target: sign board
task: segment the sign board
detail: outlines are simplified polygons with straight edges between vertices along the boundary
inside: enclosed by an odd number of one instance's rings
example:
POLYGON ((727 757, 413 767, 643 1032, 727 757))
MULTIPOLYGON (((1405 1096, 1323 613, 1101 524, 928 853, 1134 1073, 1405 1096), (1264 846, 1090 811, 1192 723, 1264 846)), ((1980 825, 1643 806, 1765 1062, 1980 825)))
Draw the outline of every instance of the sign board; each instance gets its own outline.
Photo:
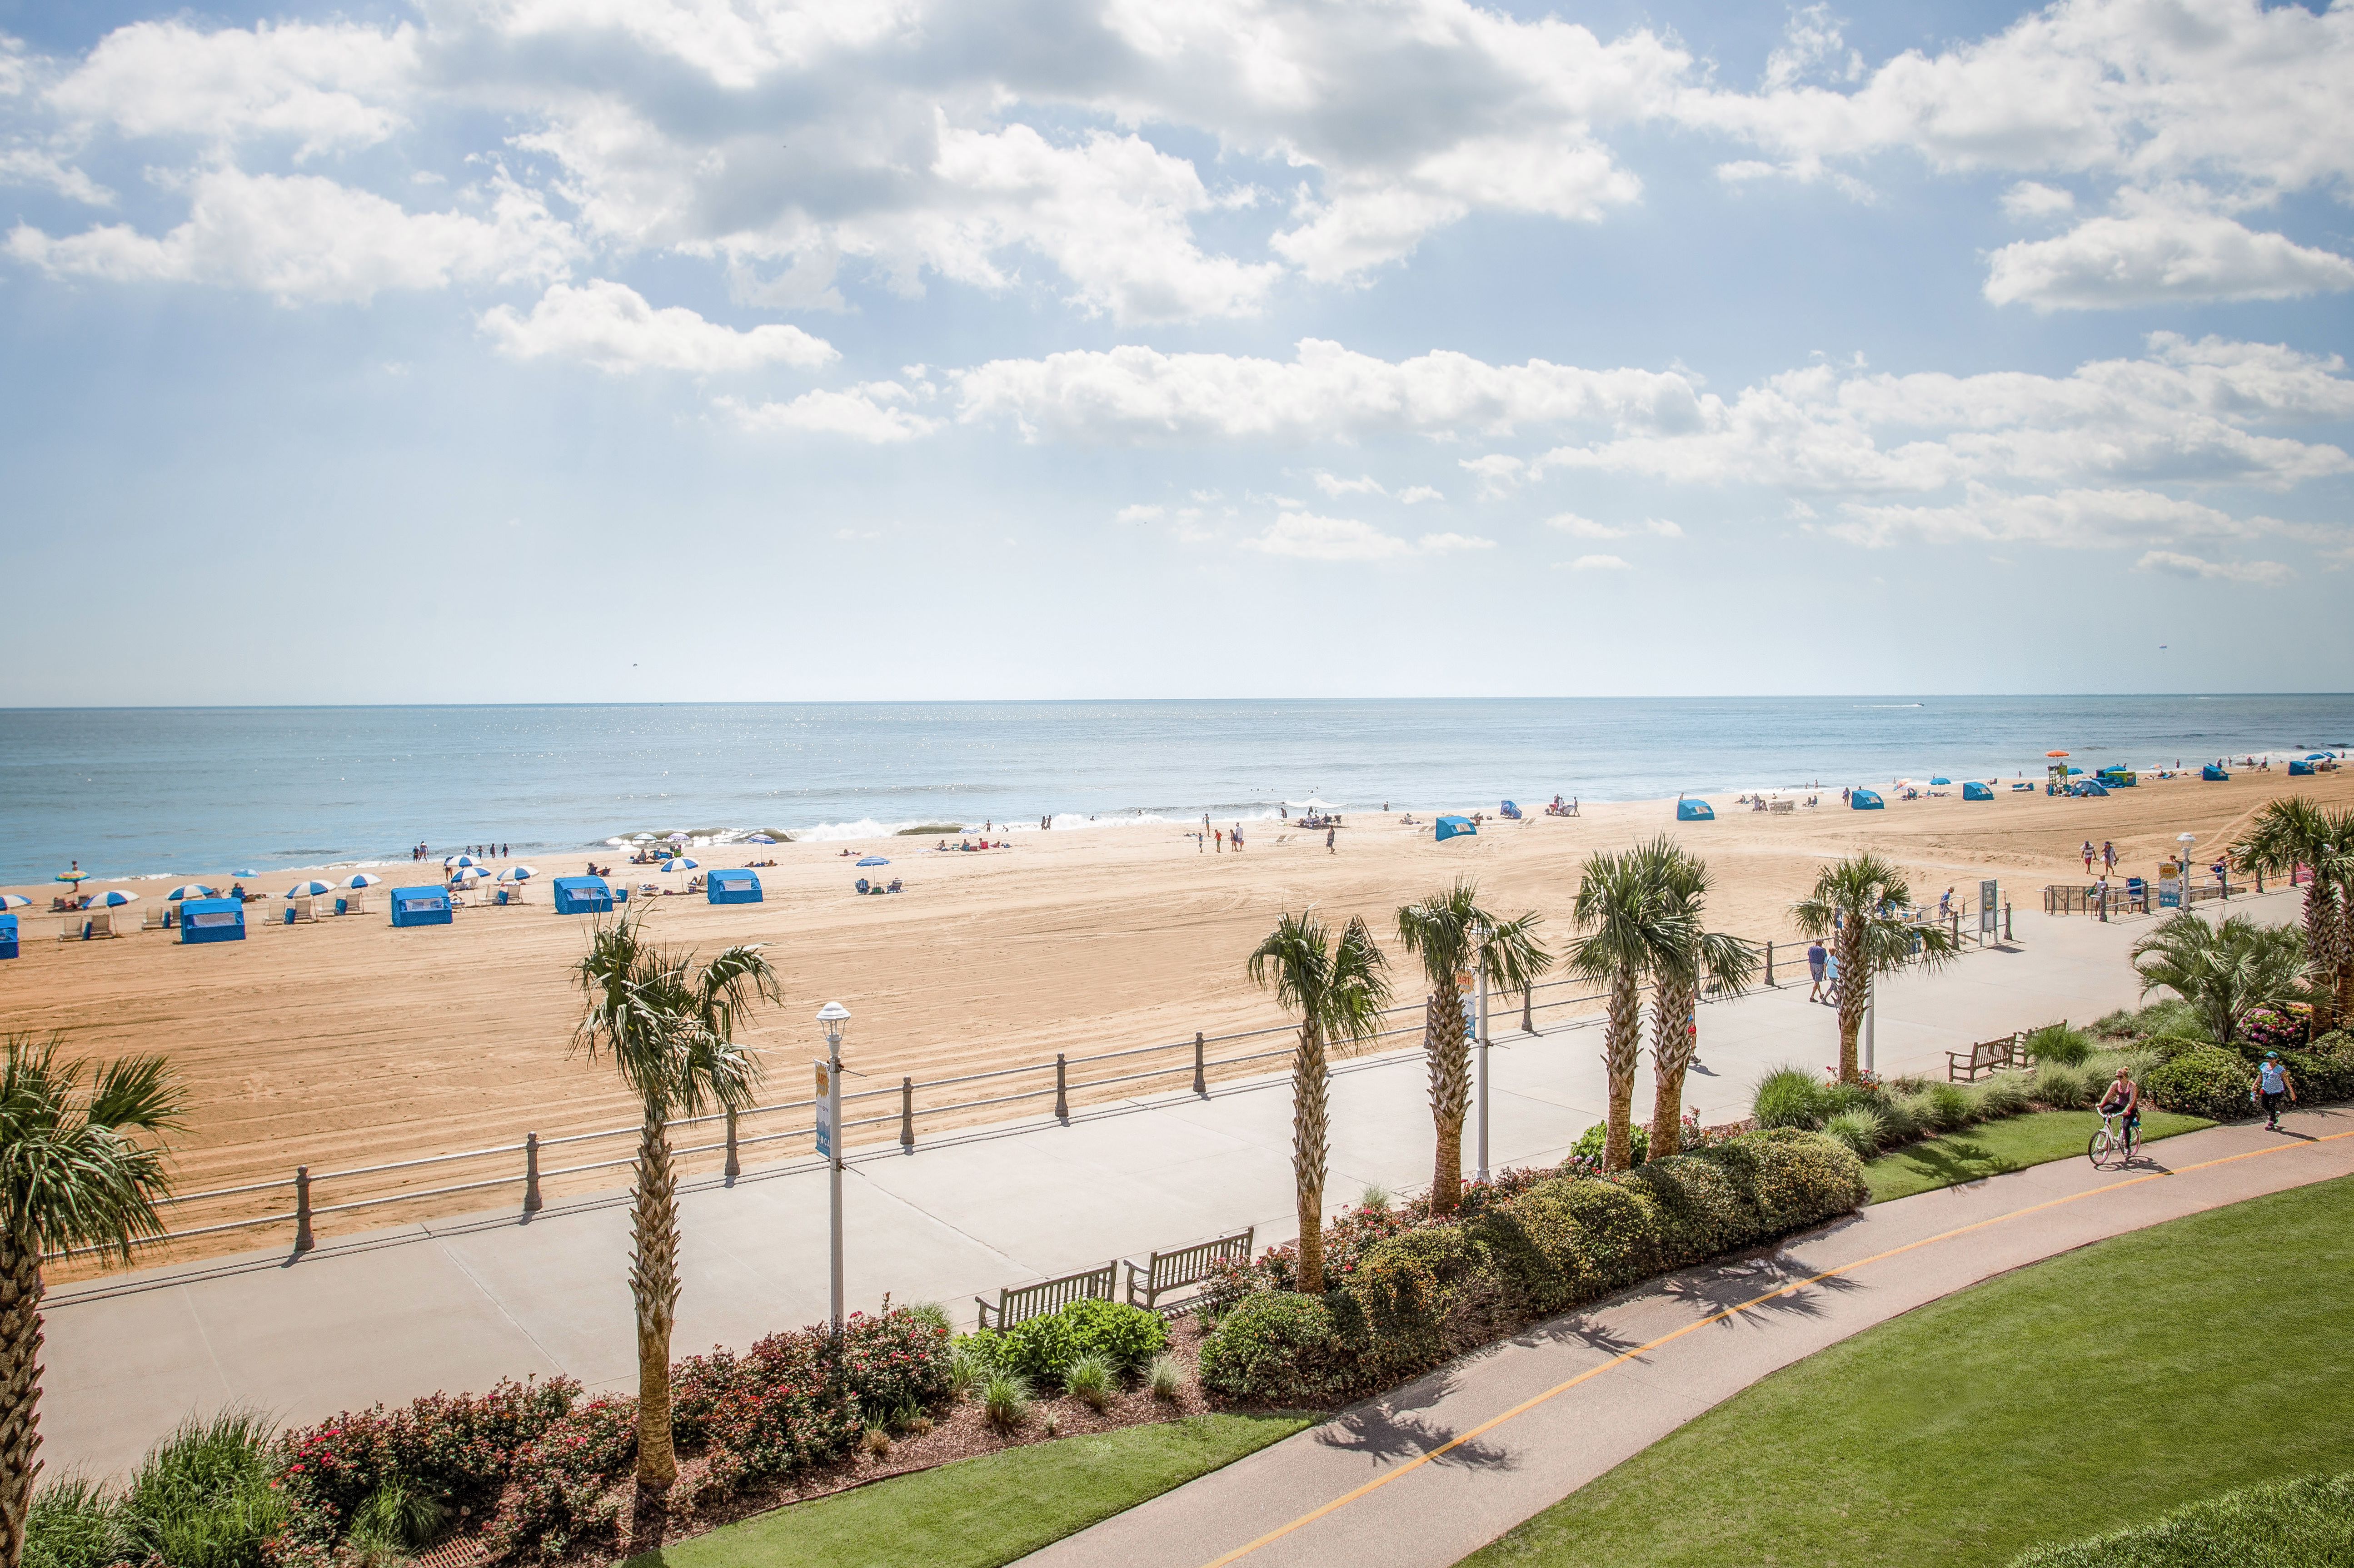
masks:
POLYGON ((1992 938, 1999 928, 1999 885, 1995 879, 1985 879, 1979 884, 1979 915, 1978 927, 1982 937, 1992 938))
POLYGON ((838 1104, 834 1098, 828 1062, 817 1061, 815 1065, 815 1138, 817 1155, 830 1159, 834 1155, 835 1128, 838 1104))
POLYGON ((2176 862, 2170 860, 2160 863, 2158 881, 2158 904, 2160 908, 2179 908, 2183 906, 2184 882, 2183 878, 2184 867, 2176 862))

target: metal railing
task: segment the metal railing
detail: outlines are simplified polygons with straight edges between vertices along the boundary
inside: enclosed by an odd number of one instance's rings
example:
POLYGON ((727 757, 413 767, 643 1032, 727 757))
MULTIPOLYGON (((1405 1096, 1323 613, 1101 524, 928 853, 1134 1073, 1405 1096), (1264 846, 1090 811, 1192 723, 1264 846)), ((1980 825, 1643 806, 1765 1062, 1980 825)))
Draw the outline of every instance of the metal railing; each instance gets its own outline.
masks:
MULTIPOLYGON (((541 1211, 547 1183, 633 1165, 635 1153, 549 1166, 546 1152, 642 1137, 642 1123, 546 1137, 529 1130, 516 1142, 324 1171, 298 1164, 290 1177, 172 1195, 161 1206, 182 1213, 266 1193, 289 1193, 292 1206, 159 1233, 141 1245, 165 1245, 231 1233, 292 1225, 295 1255, 316 1247, 316 1222, 323 1217, 519 1186, 521 1215, 541 1211), (507 1169, 440 1184, 367 1191, 386 1177, 450 1170, 470 1162, 487 1171, 504 1163, 507 1169), (358 1195, 322 1203, 320 1188, 329 1196, 361 1182, 358 1195)), ((1083 1054, 1058 1053, 1050 1060, 925 1080, 903 1075, 897 1085, 845 1092, 844 1108, 895 1099, 873 1115, 845 1116, 841 1131, 846 1150, 858 1130, 891 1127, 895 1132, 865 1143, 916 1150, 919 1119, 936 1126, 994 1107, 1051 1100, 1053 1118, 1067 1122, 1080 1096, 1108 1103, 1123 1097, 1105 1092, 1155 1081, 1207 1098, 1212 1081, 1239 1079, 1253 1065, 1291 1056, 1293 1045, 1217 1054, 1211 1049, 1296 1034, 1297 1024, 1286 1023, 1083 1054), (1085 1075, 1083 1069, 1155 1056, 1174 1056, 1165 1065, 1085 1075), (939 1091, 976 1089, 983 1092, 937 1100, 939 1091)), ((718 1138, 673 1145, 673 1158, 681 1161, 717 1153, 722 1181, 737 1180, 744 1149, 807 1139, 814 1154, 814 1099, 796 1099, 670 1120, 668 1131, 716 1127, 718 1138)), ((1532 1036, 1600 1021, 1539 1017, 1602 1003, 1606 994, 1573 977, 1539 982, 1514 995, 1491 995, 1490 1028, 1518 1026, 1532 1036)), ((1425 1001, 1418 998, 1384 1010, 1383 1018, 1405 1020, 1369 1037, 1366 1046, 1422 1033, 1425 1001)), ((1759 984, 1779 988, 1790 968, 1788 938, 1751 942, 1764 958, 1759 984)), ((55 1261, 80 1255, 70 1250, 47 1255, 55 1261)))

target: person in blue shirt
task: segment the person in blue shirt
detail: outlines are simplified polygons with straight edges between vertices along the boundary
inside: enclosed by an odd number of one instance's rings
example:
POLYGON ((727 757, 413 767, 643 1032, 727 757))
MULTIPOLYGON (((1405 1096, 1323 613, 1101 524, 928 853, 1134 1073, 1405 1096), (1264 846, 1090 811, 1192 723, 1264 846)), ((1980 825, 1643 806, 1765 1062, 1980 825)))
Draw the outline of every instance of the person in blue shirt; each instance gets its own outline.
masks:
POLYGON ((2267 1051, 2264 1061, 2259 1065, 2252 1093, 2267 1115, 2267 1130, 2277 1130, 2280 1108, 2284 1101, 2293 1104, 2296 1098, 2293 1082, 2285 1066, 2280 1062, 2277 1051, 2267 1051))
POLYGON ((1819 940, 1811 941, 1807 952, 1808 965, 1812 983, 1808 999, 1810 1002, 1822 1001, 1821 993, 1825 982, 1829 954, 1819 940))

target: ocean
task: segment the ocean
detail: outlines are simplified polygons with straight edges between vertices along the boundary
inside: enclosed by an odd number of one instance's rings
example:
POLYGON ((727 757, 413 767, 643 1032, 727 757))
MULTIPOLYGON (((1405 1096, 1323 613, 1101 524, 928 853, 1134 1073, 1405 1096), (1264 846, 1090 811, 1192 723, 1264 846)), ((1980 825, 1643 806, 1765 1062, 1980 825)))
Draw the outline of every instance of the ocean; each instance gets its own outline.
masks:
POLYGON ((1041 821, 1175 823, 1272 817, 1280 802, 1319 798, 1348 809, 1489 809, 1510 798, 1532 810, 1556 792, 1586 800, 1642 799, 1924 778, 2040 777, 2047 749, 2066 749, 2085 768, 2319 748, 2354 741, 2354 695, 1696 698, 88 709, 0 709, 0 882, 43 881, 74 859, 96 876, 121 878, 408 860, 408 846, 506 842, 518 855, 569 854, 641 832, 726 840, 764 830, 846 839, 926 822, 1035 830, 1041 821))

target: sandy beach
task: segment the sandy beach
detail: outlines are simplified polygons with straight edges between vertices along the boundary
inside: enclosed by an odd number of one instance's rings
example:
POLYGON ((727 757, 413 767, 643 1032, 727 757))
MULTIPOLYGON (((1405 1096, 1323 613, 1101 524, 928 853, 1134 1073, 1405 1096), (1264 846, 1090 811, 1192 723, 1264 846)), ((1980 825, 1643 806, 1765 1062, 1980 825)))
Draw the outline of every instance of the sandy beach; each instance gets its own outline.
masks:
MULTIPOLYGON (((1333 918, 1362 913, 1387 938, 1395 906, 1468 874, 1496 908, 1540 910, 1562 938, 1584 856, 1666 832, 1706 856, 1717 876, 1716 925, 1759 940, 1792 938, 1786 910, 1825 858, 1871 846, 1905 866, 1923 902, 1995 876, 2012 903, 2034 907, 2045 883, 2084 882, 2079 843, 2115 840, 2123 874, 2149 875, 2180 832, 2198 833, 2200 866, 2276 793, 2354 803, 2354 772, 2291 779, 2277 768, 2213 783, 2153 779, 2094 800, 2004 790, 1990 803, 1948 795, 1855 812, 1829 789, 1817 809, 1768 815, 1716 800, 1716 821, 1678 824, 1672 801, 1588 804, 1579 818, 1498 822, 1445 844, 1390 816, 1352 812, 1329 854, 1321 832, 1248 823, 1246 853, 1214 853, 1171 828, 1101 826, 1022 833, 1006 851, 933 853, 934 837, 697 850, 705 868, 774 857, 759 906, 710 906, 699 895, 646 900, 657 935, 708 952, 735 942, 767 943, 787 994, 745 1032, 769 1070, 762 1103, 805 1098, 819 1005, 838 998, 854 1013, 844 1058, 877 1088, 995 1068, 1280 1023, 1279 1013, 1243 976, 1243 958, 1280 911, 1312 904, 1333 918), (854 896, 853 859, 885 853, 907 890, 895 896, 854 896)), ((392 929, 383 911, 289 927, 274 925, 296 873, 272 874, 244 943, 185 948, 161 929, 108 941, 55 941, 54 885, 30 886, 24 958, 0 966, 0 1011, 12 1029, 62 1033, 75 1053, 165 1052, 191 1089, 188 1130, 178 1139, 180 1188, 193 1191, 408 1160, 630 1123, 634 1110, 609 1074, 568 1054, 578 1008, 567 973, 582 948, 586 920, 553 915, 544 880, 621 856, 604 848, 533 861, 544 878, 522 906, 467 908, 451 927, 392 929)), ((446 1169, 343 1182, 323 1203, 497 1171, 446 1169)), ((495 1192, 364 1211, 365 1224, 492 1206, 495 1192)), ((175 1216, 180 1225, 285 1206, 281 1193, 175 1216)), ((256 1232, 185 1243, 173 1256, 251 1247, 256 1232)), ((439 865, 382 867, 389 885, 435 881, 439 865)), ((119 884, 143 895, 128 914, 158 907, 164 883, 119 884)), ((806 1153, 805 1139, 747 1154, 748 1162, 806 1153)), ((630 883, 685 881, 620 863, 630 883)), ((1401 999, 1419 991, 1416 974, 1399 969, 1401 999)), ((612 1185, 610 1169, 571 1184, 612 1185)))

